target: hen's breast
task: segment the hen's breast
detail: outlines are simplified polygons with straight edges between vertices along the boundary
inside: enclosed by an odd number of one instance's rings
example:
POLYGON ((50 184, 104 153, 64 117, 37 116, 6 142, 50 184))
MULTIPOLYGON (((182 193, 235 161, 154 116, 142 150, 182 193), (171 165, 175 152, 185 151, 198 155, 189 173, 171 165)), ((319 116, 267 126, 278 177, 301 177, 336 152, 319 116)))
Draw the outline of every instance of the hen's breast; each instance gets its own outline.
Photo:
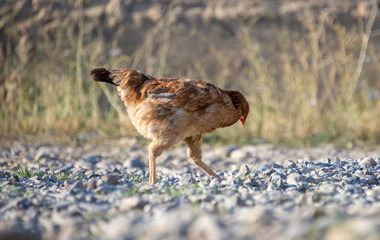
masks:
POLYGON ((189 121, 190 119, 188 113, 179 108, 170 107, 163 105, 152 104, 151 102, 147 101, 143 101, 135 107, 128 107, 128 113, 133 124, 140 134, 147 138, 153 139, 158 138, 162 139, 165 138, 169 138, 171 139, 179 137, 181 130, 185 125, 189 125, 189 121))

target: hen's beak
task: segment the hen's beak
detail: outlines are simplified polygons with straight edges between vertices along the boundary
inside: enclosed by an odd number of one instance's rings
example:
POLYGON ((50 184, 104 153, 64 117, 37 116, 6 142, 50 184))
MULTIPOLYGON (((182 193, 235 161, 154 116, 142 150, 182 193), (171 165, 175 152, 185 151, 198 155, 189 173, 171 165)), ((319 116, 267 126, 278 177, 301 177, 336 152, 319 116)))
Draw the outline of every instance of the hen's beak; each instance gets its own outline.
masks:
POLYGON ((243 128, 245 124, 245 122, 247 117, 245 116, 243 116, 239 119, 242 125, 243 128))

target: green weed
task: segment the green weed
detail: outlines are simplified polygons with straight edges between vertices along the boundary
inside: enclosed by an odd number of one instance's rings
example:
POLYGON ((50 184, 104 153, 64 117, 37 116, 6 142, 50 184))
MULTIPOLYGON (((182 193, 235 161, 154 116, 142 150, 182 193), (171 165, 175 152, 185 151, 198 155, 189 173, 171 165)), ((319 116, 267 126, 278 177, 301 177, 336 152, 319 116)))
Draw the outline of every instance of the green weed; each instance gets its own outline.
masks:
POLYGON ((183 194, 184 187, 169 186, 166 188, 164 193, 172 197, 181 197, 183 194))
POLYGON ((140 183, 145 181, 148 179, 145 176, 141 175, 139 175, 134 173, 125 178, 128 181, 136 182, 140 182, 140 183))
POLYGON ((137 186, 133 185, 134 186, 129 187, 125 193, 124 192, 124 197, 130 197, 136 195, 138 193, 139 189, 137 186))
POLYGON ((14 174, 15 174, 20 177, 29 178, 33 177, 36 174, 31 170, 30 170, 25 166, 24 168, 18 165, 18 166, 13 169, 14 174))
POLYGON ((241 176, 244 181, 248 180, 253 172, 254 166, 255 168, 256 163, 254 163, 249 170, 248 173, 244 174, 241 176))
POLYGON ((56 174, 55 173, 56 178, 61 181, 64 181, 68 179, 72 179, 71 178, 68 173, 69 172, 60 172, 56 174))

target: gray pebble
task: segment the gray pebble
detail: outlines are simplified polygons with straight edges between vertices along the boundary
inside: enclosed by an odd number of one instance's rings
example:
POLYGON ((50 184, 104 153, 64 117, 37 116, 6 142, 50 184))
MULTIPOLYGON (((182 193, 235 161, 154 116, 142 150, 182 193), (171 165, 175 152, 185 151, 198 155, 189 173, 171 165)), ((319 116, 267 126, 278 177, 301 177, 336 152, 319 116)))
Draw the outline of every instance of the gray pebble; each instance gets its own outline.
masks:
POLYGON ((252 157, 252 153, 251 153, 250 149, 239 149, 232 151, 230 154, 230 158, 237 160, 244 160, 248 158, 252 157))
POLYGON ((83 182, 78 180, 79 181, 75 181, 72 185, 69 190, 70 193, 75 193, 75 190, 80 189, 85 189, 85 184, 84 186, 83 182))
POLYGON ((300 174, 295 172, 296 173, 292 173, 287 176, 287 180, 286 180, 289 186, 290 185, 296 185, 296 186, 300 185, 305 182, 305 178, 301 175, 300 174))
POLYGON ((268 190, 277 190, 286 186, 285 182, 285 178, 286 178, 283 174, 277 173, 273 173, 266 181, 266 182, 268 185, 268 190))
POLYGON ((117 174, 109 174, 102 177, 103 182, 104 182, 109 185, 117 185, 119 181, 119 175, 117 174))
POLYGON ((295 165, 294 161, 288 159, 284 161, 283 166, 285 168, 292 168, 296 167, 296 163, 295 165))
POLYGON ((318 187, 319 192, 327 194, 332 194, 336 193, 336 191, 338 187, 338 185, 330 183, 325 183, 321 185, 320 184, 319 189, 318 187))
POLYGON ((268 239, 296 239, 310 236, 323 239, 333 226, 348 224, 357 219, 370 219, 369 229, 359 223, 354 223, 366 233, 376 236, 380 213, 377 208, 380 199, 379 184, 380 156, 375 151, 365 158, 365 152, 356 150, 339 150, 332 147, 314 148, 292 148, 261 145, 215 149, 205 144, 204 158, 211 168, 221 176, 223 180, 211 178, 186 158, 186 148, 180 146, 157 159, 158 184, 148 185, 147 167, 140 159, 145 158, 147 153, 142 147, 134 146, 126 147, 108 146, 59 148, 55 147, 36 147, 25 145, 4 150, 0 146, 0 161, 8 164, 0 164, 0 238, 2 229, 12 229, 19 226, 41 232, 42 238, 79 239, 96 238, 119 239, 249 239, 253 238, 268 239), (8 157, 21 161, 33 174, 28 176, 16 171, 14 161, 8 157), (41 150, 38 164, 33 160, 41 150), (40 176, 34 175, 40 168, 40 176), (122 163, 118 159, 128 159, 122 163))
POLYGON ((120 211, 126 211, 132 209, 139 208, 137 209, 142 209, 145 205, 146 203, 140 198, 142 197, 137 196, 133 196, 131 197, 125 198, 120 201, 119 207, 120 211))
POLYGON ((195 181, 191 173, 184 173, 186 174, 182 174, 180 177, 179 185, 180 183, 180 185, 184 185, 193 184, 195 181))
POLYGON ((221 183, 221 180, 216 178, 215 178, 213 179, 212 179, 209 185, 210 186, 212 187, 217 186, 221 183))
POLYGON ((242 165, 239 170, 239 172, 235 175, 238 177, 240 177, 248 175, 250 172, 250 167, 249 169, 248 165, 242 165))
POLYGON ((128 159, 124 161, 123 166, 123 167, 128 169, 133 168, 138 168, 142 169, 146 167, 145 165, 140 159, 136 158, 128 158, 128 159))
POLYGON ((54 158, 52 154, 48 149, 42 148, 40 149, 39 149, 34 158, 34 159, 38 161, 38 160, 45 159, 52 159, 54 158))
POLYGON ((202 214, 192 223, 188 230, 189 236, 188 234, 189 239, 221 239, 221 240, 230 238, 230 235, 228 233, 215 216, 213 216, 210 214, 202 214))

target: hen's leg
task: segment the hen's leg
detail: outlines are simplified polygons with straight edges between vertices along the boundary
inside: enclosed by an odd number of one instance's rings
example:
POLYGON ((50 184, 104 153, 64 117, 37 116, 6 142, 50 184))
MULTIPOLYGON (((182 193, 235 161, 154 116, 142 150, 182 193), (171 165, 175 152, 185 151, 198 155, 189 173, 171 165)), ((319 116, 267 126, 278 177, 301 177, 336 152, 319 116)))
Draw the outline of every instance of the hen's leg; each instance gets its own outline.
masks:
POLYGON ((193 160, 196 165, 197 165, 209 175, 216 178, 221 179, 221 178, 202 161, 202 152, 201 148, 202 140, 202 135, 196 135, 198 136, 189 137, 184 139, 184 141, 187 145, 187 153, 189 158, 193 160))
POLYGON ((150 184, 154 184, 157 182, 156 179, 156 158, 161 155, 163 151, 164 151, 171 147, 174 143, 170 143, 164 144, 154 141, 149 145, 149 179, 148 183, 150 184))

